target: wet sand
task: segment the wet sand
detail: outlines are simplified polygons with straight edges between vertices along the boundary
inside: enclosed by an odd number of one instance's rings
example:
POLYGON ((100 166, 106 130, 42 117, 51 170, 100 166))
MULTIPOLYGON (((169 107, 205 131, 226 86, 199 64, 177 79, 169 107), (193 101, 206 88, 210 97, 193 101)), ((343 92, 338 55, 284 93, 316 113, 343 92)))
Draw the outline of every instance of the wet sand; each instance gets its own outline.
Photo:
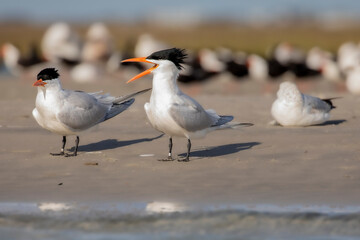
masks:
MULTIPOLYGON (((193 140, 190 163, 172 162, 161 162, 157 160, 167 156, 169 138, 154 130, 148 123, 143 107, 144 103, 149 99, 150 93, 140 96, 129 110, 91 130, 80 135, 79 156, 70 158, 49 156, 49 152, 58 152, 61 146, 61 137, 46 131, 37 125, 31 114, 34 104, 37 90, 31 85, 36 79, 22 80, 1 77, 0 85, 0 202, 143 202, 166 201, 201 204, 242 204, 311 205, 348 206, 360 205, 360 98, 341 91, 341 87, 322 82, 302 84, 302 89, 310 93, 324 89, 323 93, 325 97, 344 96, 334 101, 337 108, 332 111, 331 120, 323 125, 303 128, 286 128, 268 125, 271 120, 270 110, 278 84, 259 84, 248 81, 243 82, 213 81, 203 86, 184 87, 184 91, 190 94, 206 108, 213 108, 220 114, 233 114, 237 122, 253 122, 255 126, 242 129, 218 131, 211 133, 204 139, 193 140)), ((124 78, 117 81, 105 81, 100 83, 80 85, 68 82, 63 83, 65 88, 93 91, 103 90, 114 95, 130 93, 151 86, 151 80, 145 79, 126 85, 124 78)), ((186 139, 174 138, 174 156, 186 153, 186 139)), ((68 137, 67 149, 72 149, 74 142, 74 137, 68 137)))

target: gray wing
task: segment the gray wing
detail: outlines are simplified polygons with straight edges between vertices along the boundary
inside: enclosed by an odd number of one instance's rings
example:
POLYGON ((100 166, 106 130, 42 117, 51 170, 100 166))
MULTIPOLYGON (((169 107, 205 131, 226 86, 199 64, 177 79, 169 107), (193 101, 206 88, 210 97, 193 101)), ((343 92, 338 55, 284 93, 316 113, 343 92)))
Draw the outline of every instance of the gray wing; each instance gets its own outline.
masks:
POLYGON ((202 106, 193 99, 183 94, 184 95, 180 95, 178 101, 170 107, 170 113, 174 121, 180 126, 188 131, 192 131, 190 132, 201 130, 209 127, 216 123, 217 119, 215 119, 204 110, 202 106))
POLYGON ((303 99, 304 107, 308 108, 310 111, 315 112, 329 112, 332 108, 332 106, 327 102, 320 99, 319 98, 303 94, 303 99))
POLYGON ((57 118, 64 124, 70 128, 76 130, 83 130, 87 129, 104 120, 107 113, 112 104, 106 105, 108 104, 100 103, 98 99, 91 95, 84 92, 79 92, 66 90, 62 108, 57 115, 57 118))

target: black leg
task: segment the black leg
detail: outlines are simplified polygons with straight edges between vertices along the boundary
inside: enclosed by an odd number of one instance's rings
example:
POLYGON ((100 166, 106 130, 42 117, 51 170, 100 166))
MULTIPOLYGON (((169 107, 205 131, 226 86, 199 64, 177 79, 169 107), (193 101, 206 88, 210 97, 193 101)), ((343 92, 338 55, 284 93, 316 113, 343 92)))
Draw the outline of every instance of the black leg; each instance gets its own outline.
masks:
POLYGON ((76 136, 75 145, 76 143, 75 148, 75 149, 74 153, 70 154, 65 154, 65 157, 77 156, 77 152, 79 143, 79 136, 76 136))
POLYGON ((170 137, 169 140, 169 150, 168 157, 165 159, 161 159, 158 161, 173 161, 174 159, 172 157, 172 149, 173 145, 172 141, 172 137, 170 137))
POLYGON ((188 139, 187 150, 187 154, 185 158, 179 159, 178 160, 178 161, 183 162, 187 162, 191 161, 189 159, 191 147, 191 141, 192 140, 188 139))
POLYGON ((49 153, 53 156, 60 156, 64 155, 64 151, 66 143, 66 136, 63 136, 62 143, 63 143, 60 153, 49 153))

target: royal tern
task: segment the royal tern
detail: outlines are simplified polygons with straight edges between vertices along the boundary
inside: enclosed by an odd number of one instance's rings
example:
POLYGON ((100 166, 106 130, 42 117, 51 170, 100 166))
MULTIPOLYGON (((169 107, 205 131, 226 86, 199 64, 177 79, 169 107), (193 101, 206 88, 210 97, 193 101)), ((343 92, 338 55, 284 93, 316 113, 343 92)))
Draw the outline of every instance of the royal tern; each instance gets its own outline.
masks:
POLYGON ((32 85, 38 87, 38 91, 36 99, 35 107, 32 113, 34 117, 40 126, 52 132, 63 136, 62 147, 60 153, 50 154, 54 155, 76 156, 79 143, 79 133, 92 127, 117 115, 127 109, 135 100, 133 97, 150 89, 145 90, 128 95, 119 97, 113 97, 108 94, 102 95, 98 93, 87 93, 80 91, 65 90, 62 87, 57 70, 54 68, 45 68, 37 76, 37 81, 32 85), (75 151, 71 154, 65 153, 66 136, 76 135, 76 142, 75 151))
POLYGON ((251 123, 246 123, 230 124, 229 122, 233 120, 233 116, 220 116, 216 114, 214 110, 206 110, 196 101, 182 92, 177 85, 176 81, 183 64, 186 57, 185 51, 177 48, 173 48, 152 53, 147 57, 134 58, 125 60, 122 62, 142 62, 155 64, 151 68, 137 75, 127 82, 133 81, 147 74, 152 73, 154 74, 152 85, 153 85, 150 102, 146 103, 144 107, 148 118, 152 126, 159 131, 169 135, 169 152, 167 160, 174 160, 172 157, 172 138, 176 136, 180 137, 184 137, 188 139, 187 150, 187 156, 179 161, 189 161, 191 145, 191 138, 196 137, 203 137, 208 133, 214 130, 234 127, 237 126, 251 126, 251 123))
POLYGON ((335 98, 326 99, 322 99, 315 97, 303 94, 299 91, 295 84, 290 82, 284 82, 280 84, 279 92, 278 90, 277 94, 277 98, 272 106, 271 113, 274 118, 276 122, 283 126, 307 126, 311 125, 320 124, 324 122, 330 118, 330 112, 334 107, 331 100, 335 98))

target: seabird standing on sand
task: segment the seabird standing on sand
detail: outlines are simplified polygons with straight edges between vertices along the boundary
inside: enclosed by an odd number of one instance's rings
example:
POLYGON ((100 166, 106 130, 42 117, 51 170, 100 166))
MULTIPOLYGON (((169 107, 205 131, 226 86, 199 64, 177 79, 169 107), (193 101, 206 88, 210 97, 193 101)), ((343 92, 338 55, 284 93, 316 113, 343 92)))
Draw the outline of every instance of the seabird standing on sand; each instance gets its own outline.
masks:
POLYGON ((251 126, 251 123, 236 123, 230 124, 229 122, 233 120, 233 116, 220 116, 216 114, 214 110, 206 110, 196 101, 182 92, 178 87, 176 82, 185 59, 186 55, 184 50, 176 48, 172 48, 152 53, 147 57, 134 58, 125 60, 122 62, 143 62, 155 64, 154 66, 132 78, 128 82, 135 80, 150 73, 154 74, 152 85, 153 85, 150 102, 146 103, 144 107, 148 118, 152 126, 159 131, 169 135, 169 151, 168 158, 163 160, 172 161, 172 138, 175 136, 187 138, 188 142, 187 147, 187 154, 185 158, 178 160, 187 162, 189 160, 191 145, 191 138, 198 137, 203 137, 208 133, 215 130, 240 126, 251 126))
POLYGON ((54 156, 62 155, 69 156, 76 156, 79 143, 79 133, 90 128, 119 114, 128 108, 135 101, 134 97, 151 89, 146 89, 126 96, 114 97, 107 94, 102 95, 98 93, 87 93, 80 91, 67 90, 63 89, 60 81, 58 71, 54 68, 45 68, 37 76, 37 81, 32 85, 38 87, 38 93, 36 98, 35 107, 32 113, 34 117, 40 126, 52 132, 63 136, 62 147, 60 153, 50 153, 54 156), (65 153, 66 136, 76 135, 76 142, 75 151, 71 154, 65 153))

